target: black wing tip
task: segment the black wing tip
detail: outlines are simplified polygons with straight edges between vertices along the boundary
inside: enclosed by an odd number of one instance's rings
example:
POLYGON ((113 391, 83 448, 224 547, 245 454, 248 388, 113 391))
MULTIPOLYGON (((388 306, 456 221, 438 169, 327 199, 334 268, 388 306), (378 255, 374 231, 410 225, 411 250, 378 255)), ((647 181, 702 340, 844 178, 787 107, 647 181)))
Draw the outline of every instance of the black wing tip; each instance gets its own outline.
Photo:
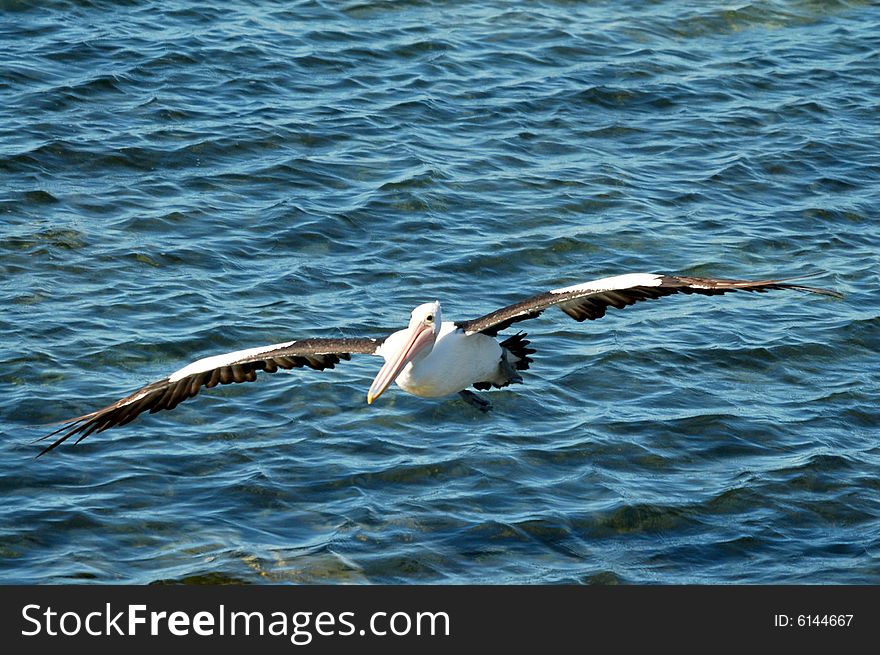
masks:
MULTIPOLYGON (((67 440, 74 433, 69 433, 64 435, 60 438, 51 443, 47 446, 42 449, 37 455, 35 455, 34 459, 41 457, 54 449, 59 446, 67 440)), ((36 443, 53 435, 46 435, 30 443, 36 443)))
POLYGON ((661 287, 666 286, 672 288, 683 286, 693 292, 722 294, 731 291, 739 290, 757 292, 762 292, 785 289, 831 297, 841 300, 845 298, 844 294, 834 290, 791 283, 795 281, 816 277, 824 274, 823 270, 799 275, 765 279, 747 279, 717 278, 659 273, 655 274, 661 278, 661 287))
POLYGON ((845 299, 845 295, 835 290, 797 284, 786 284, 792 281, 818 277, 825 273, 821 271, 816 271, 811 273, 785 278, 778 281, 784 285, 784 287, 803 292, 823 295, 841 300, 845 299))
POLYGON ((66 421, 57 429, 33 440, 29 443, 35 444, 58 435, 63 432, 63 434, 43 449, 33 458, 36 459, 46 454, 61 445, 69 439, 79 434, 80 435, 73 444, 76 444, 93 432, 101 430, 99 422, 100 418, 99 412, 79 417, 66 421))
POLYGON ((55 435, 73 425, 71 422, 66 422, 62 427, 30 441, 29 443, 32 445, 38 443, 47 439, 55 435))
POLYGON ((810 293, 827 296, 839 300, 844 300, 845 296, 844 294, 835 290, 812 287, 797 285, 785 285, 786 288, 801 292, 810 293))
POLYGON ((57 441, 44 448, 36 455, 34 457, 35 460, 41 457, 54 449, 62 443, 61 441, 57 441))

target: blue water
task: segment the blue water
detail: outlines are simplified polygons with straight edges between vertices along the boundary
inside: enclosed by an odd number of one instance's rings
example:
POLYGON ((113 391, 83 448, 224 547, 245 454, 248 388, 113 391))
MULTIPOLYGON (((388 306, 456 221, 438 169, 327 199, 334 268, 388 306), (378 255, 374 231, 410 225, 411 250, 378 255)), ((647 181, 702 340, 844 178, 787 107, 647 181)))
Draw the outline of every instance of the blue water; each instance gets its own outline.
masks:
POLYGON ((1 0, 0 22, 0 582, 502 583, 880 583, 880 14, 869 2, 541 2, 321 1, 205 3, 1 0), (844 301, 790 292, 662 299, 579 325, 555 310, 523 325, 539 351, 523 385, 487 394, 495 408, 484 414, 458 399, 423 400, 392 389, 370 407, 364 397, 380 362, 364 355, 327 372, 292 371, 206 392, 180 406, 34 459, 45 424, 94 410, 202 356, 309 336, 382 336, 405 325, 413 305, 440 298, 446 318, 469 319, 544 289, 640 270, 747 278, 818 273, 813 283, 845 293, 844 301))

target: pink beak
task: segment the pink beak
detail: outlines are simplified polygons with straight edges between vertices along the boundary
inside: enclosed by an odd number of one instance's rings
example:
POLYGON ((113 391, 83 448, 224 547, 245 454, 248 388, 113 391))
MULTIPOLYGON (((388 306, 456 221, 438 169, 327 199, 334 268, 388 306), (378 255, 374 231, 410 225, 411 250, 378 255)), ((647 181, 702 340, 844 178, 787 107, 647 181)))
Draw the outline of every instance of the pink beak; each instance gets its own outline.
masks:
POLYGON ((409 329, 402 346, 399 351, 390 356, 377 374, 367 394, 367 401, 369 405, 382 394, 394 381, 407 364, 413 360, 419 353, 427 347, 433 345, 434 339, 433 327, 429 325, 419 325, 409 329))

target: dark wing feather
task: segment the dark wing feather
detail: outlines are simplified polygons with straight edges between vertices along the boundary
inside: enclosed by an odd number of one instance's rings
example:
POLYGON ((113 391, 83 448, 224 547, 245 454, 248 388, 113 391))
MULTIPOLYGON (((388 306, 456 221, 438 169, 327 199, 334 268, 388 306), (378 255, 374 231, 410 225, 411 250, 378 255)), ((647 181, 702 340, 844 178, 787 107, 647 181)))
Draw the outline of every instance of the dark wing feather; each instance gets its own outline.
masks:
POLYGON ((610 306, 620 309, 644 300, 655 299, 678 293, 709 295, 717 295, 739 290, 755 292, 784 289, 842 297, 838 292, 789 283, 793 278, 770 280, 741 280, 704 278, 657 274, 634 274, 612 277, 541 293, 473 320, 455 323, 468 334, 481 333, 493 336, 515 323, 537 317, 549 307, 556 306, 577 321, 592 320, 603 317, 610 306))
POLYGON ((258 371, 273 373, 280 369, 306 367, 316 370, 331 369, 342 360, 348 360, 353 353, 375 354, 382 340, 363 338, 342 338, 337 339, 308 339, 216 356, 197 361, 174 374, 149 384, 104 408, 63 422, 60 428, 36 440, 37 442, 58 435, 57 439, 41 451, 38 456, 45 454, 72 437, 77 437, 75 444, 93 433, 129 423, 142 413, 173 409, 181 402, 198 394, 202 387, 210 388, 220 384, 256 381, 258 371))

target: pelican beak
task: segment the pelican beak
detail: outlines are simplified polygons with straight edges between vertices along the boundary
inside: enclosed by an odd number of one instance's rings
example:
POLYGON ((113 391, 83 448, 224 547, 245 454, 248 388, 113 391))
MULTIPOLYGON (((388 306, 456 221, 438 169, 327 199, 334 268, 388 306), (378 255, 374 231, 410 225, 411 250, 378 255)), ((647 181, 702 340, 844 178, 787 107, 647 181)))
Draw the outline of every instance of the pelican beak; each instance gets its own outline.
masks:
POLYGON ((405 336, 402 347, 397 351, 390 354, 382 368, 378 372, 367 394, 367 401, 369 405, 382 394, 394 381, 407 364, 411 361, 422 351, 434 343, 434 331, 431 325, 420 324, 410 328, 405 336))

